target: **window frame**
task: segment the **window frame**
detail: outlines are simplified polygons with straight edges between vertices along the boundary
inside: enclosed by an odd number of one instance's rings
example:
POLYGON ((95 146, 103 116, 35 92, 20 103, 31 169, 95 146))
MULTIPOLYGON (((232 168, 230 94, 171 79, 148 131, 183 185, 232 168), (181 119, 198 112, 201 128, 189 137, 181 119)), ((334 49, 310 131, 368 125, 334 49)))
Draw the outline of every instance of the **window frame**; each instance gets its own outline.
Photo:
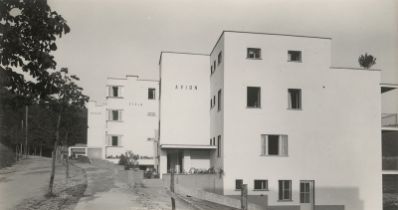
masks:
POLYGON ((221 136, 222 135, 218 135, 217 138, 217 157, 220 158, 221 156, 221 145, 222 147, 221 143, 222 145, 221 141, 222 143, 221 136))
POLYGON ((289 155, 289 138, 287 134, 261 134, 260 137, 261 141, 260 143, 261 147, 260 156, 275 157, 288 157, 289 155), (269 151, 270 146, 269 145, 269 136, 278 136, 278 154, 270 154, 269 151))
POLYGON ((122 139, 122 135, 110 134, 109 133, 107 140, 107 144, 105 144, 109 147, 122 147, 121 141, 122 139), (116 137, 117 139, 116 138, 117 142, 117 145, 113 145, 113 141, 114 139, 112 138, 116 137))
MULTIPOLYGON (((264 179, 255 179, 253 182, 253 191, 269 191, 268 180, 264 179), (260 182, 264 182, 265 184, 265 188, 256 188, 256 181, 260 182)), ((262 185, 261 183, 260 185, 262 185)))
POLYGON ((261 109, 261 86, 247 86, 246 89, 246 108, 249 109, 261 109), (251 88, 257 88, 259 92, 258 93, 258 105, 256 106, 249 106, 249 89, 251 88))
POLYGON ((107 121, 116 122, 122 122, 122 116, 123 110, 121 109, 109 109, 107 110, 108 114, 107 121), (114 117, 114 112, 117 112, 118 119, 115 120, 114 117))
POLYGON ((302 63, 302 51, 298 50, 288 50, 288 62, 291 62, 302 63), (291 55, 293 54, 291 53, 298 53, 298 58, 300 59, 296 60, 293 60, 291 55))
POLYGON ((222 56, 222 52, 221 50, 218 54, 217 59, 217 65, 220 65, 222 62, 223 54, 222 56))
POLYGON ((288 88, 288 110, 297 110, 299 111, 303 109, 302 106, 302 89, 296 88, 288 88), (294 96, 298 98, 298 107, 299 108, 294 108, 296 104, 297 103, 293 103, 293 100, 292 93, 294 94, 298 94, 298 97, 296 96, 294 96))
POLYGON ((148 90, 148 100, 156 100, 156 88, 149 87, 148 90))
POLYGON ((247 47, 246 55, 246 59, 253 60, 262 60, 262 57, 261 48, 247 47), (254 55, 254 57, 250 57, 249 54, 250 56, 250 51, 253 50, 258 50, 258 57, 255 56, 256 54, 257 53, 252 54, 254 55))
POLYGON ((218 90, 217 105, 217 111, 221 111, 221 100, 222 90, 220 89, 218 90))
POLYGON ((242 189, 243 183, 243 179, 235 179, 235 189, 236 191, 240 191, 242 189))
POLYGON ((106 97, 109 98, 124 98, 120 95, 122 95, 122 87, 124 86, 118 85, 107 85, 108 89, 108 93, 106 97), (117 96, 115 96, 114 92, 115 90, 116 87, 117 96))
POLYGON ((292 180, 278 180, 278 201, 293 201, 292 198, 292 180), (287 190, 289 194, 287 198, 285 198, 286 192, 287 190), (288 183, 288 187, 286 187, 286 183, 288 183))

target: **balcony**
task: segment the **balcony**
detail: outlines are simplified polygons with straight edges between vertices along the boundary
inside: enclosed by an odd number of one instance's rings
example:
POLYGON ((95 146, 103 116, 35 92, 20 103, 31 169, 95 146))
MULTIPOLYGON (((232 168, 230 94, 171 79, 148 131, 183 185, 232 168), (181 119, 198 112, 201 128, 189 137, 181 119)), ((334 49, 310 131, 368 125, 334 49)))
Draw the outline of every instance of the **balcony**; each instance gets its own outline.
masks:
POLYGON ((381 122, 383 130, 397 130, 398 132, 398 113, 382 113, 382 117, 381 122))

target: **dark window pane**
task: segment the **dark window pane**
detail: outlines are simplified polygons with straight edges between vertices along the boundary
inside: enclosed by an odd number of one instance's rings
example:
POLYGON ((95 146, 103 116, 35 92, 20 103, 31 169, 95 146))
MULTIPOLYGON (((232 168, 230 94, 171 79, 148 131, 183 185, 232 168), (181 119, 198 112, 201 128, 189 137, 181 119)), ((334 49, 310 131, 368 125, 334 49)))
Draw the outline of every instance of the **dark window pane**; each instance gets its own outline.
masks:
POLYGON ((112 120, 116 120, 115 121, 119 120, 119 112, 117 110, 113 110, 112 113, 112 120))
POLYGON ((269 135, 268 138, 268 150, 269 148, 268 154, 271 155, 278 155, 279 153, 279 136, 277 135, 269 135))
POLYGON ((291 61, 295 61, 300 62, 302 60, 301 57, 301 51, 288 51, 288 60, 291 61))
POLYGON ((148 99, 155 99, 155 89, 153 88, 149 88, 148 91, 148 99))
POLYGON ((118 146, 118 137, 116 136, 112 136, 112 146, 118 146))
POLYGON ((117 86, 113 86, 112 89, 113 96, 112 94, 113 97, 118 97, 118 87, 117 86))
POLYGON ((258 87, 247 87, 247 107, 251 107, 258 108, 261 106, 261 101, 260 97, 261 93, 261 89, 258 87))
POLYGON ((235 189, 241 190, 240 189, 242 188, 243 180, 242 179, 238 179, 236 180, 235 189))

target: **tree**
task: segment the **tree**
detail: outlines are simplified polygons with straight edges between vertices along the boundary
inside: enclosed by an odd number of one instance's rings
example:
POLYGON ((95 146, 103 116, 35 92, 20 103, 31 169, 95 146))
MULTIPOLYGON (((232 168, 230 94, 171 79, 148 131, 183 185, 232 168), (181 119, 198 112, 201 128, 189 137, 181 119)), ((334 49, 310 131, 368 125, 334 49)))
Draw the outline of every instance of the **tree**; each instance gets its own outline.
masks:
POLYGON ((56 68, 56 62, 50 52, 57 50, 56 38, 68 33, 70 29, 63 18, 49 7, 46 0, 31 0, 27 1, 13 0, 2 0, 0 3, 0 86, 7 89, 16 94, 26 96, 35 93, 39 95, 45 94, 45 90, 49 85, 48 81, 50 74, 47 70, 56 68), (25 78, 22 72, 29 74, 32 78, 31 80, 25 78))
MULTIPOLYGON (((56 124, 55 139, 53 148, 52 167, 48 192, 48 195, 53 195, 53 188, 55 169, 56 154, 57 148, 60 142, 61 121, 63 117, 67 110, 79 108, 84 108, 85 104, 89 98, 81 92, 84 90, 75 83, 80 79, 75 75, 68 75, 68 68, 63 68, 59 71, 55 72, 50 75, 51 86, 55 88, 54 92, 57 94, 48 95, 45 100, 49 103, 50 109, 56 113, 56 124)), ((71 126, 70 123, 63 126, 67 127, 71 126)))
POLYGON ((365 53, 365 54, 360 56, 358 59, 359 65, 364 68, 367 69, 368 69, 374 65, 376 64, 376 58, 370 54, 365 53))

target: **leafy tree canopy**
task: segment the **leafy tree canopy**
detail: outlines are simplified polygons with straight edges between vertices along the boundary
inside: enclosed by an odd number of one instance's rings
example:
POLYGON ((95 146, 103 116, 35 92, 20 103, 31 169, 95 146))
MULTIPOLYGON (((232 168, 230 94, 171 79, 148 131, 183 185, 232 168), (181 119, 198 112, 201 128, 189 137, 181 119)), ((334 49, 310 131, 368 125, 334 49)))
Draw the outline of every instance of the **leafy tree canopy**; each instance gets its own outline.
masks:
POLYGON ((32 98, 36 96, 41 96, 48 93, 44 90, 50 89, 49 78, 50 74, 47 70, 56 68, 56 63, 51 52, 57 50, 56 38, 68 33, 70 29, 61 15, 51 9, 48 5, 46 0, 0 0, 0 88, 6 88, 13 93, 32 98), (21 72, 22 71, 30 75, 34 79, 31 81, 27 81, 21 72))

